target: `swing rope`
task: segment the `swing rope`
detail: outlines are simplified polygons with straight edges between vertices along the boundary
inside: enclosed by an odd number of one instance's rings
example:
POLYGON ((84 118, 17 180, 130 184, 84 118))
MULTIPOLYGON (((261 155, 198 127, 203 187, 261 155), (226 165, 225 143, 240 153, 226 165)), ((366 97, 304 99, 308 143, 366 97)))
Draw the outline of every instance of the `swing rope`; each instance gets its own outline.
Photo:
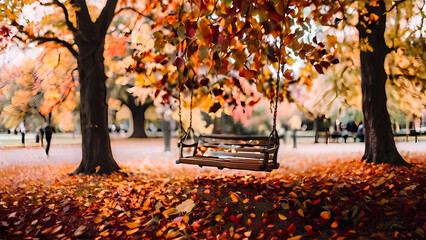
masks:
POLYGON ((178 101, 179 105, 178 106, 179 124, 180 128, 179 129, 179 137, 183 137, 186 133, 186 132, 183 127, 182 116, 181 98, 182 84, 182 74, 179 68, 178 70, 178 84, 179 90, 178 101))

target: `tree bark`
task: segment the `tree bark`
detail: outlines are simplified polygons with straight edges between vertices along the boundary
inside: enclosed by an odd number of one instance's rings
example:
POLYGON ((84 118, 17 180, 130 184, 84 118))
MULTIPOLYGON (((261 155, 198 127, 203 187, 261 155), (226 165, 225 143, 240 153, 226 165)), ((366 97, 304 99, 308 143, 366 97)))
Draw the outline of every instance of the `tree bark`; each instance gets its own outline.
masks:
POLYGON ((91 21, 85 1, 76 1, 81 10, 77 12, 77 18, 79 33, 74 37, 79 50, 78 63, 78 67, 80 83, 80 114, 82 138, 82 160, 79 166, 72 174, 77 174, 81 173, 86 174, 108 174, 116 172, 120 169, 114 159, 112 154, 110 140, 107 123, 107 118, 106 87, 105 82, 107 78, 105 74, 104 60, 103 56, 106 31, 112 19, 112 14, 116 5, 116 1, 108 0, 103 10, 101 15, 95 23, 91 21))
POLYGON ((387 79, 387 75, 384 68, 384 62, 386 55, 390 52, 385 42, 384 35, 386 23, 386 10, 384 1, 382 0, 377 2, 378 6, 373 6, 366 4, 368 14, 358 16, 359 20, 358 26, 360 43, 362 43, 368 38, 368 43, 373 49, 373 51, 362 48, 360 55, 362 82, 361 80, 364 121, 365 139, 365 151, 363 160, 377 164, 386 163, 396 165, 409 165, 400 155, 396 147, 393 136, 390 119, 386 104, 387 98, 385 90, 385 84, 387 79), (370 21, 369 15, 373 13, 380 17, 378 21, 370 21))

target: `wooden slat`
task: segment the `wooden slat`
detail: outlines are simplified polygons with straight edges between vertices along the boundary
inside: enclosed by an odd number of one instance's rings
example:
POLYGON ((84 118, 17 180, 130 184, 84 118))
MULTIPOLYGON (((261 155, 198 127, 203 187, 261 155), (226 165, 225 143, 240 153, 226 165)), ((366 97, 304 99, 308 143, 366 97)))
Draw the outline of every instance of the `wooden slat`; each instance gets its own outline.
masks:
POLYGON ((178 159, 179 163, 193 164, 203 166, 210 166, 222 168, 240 169, 253 170, 262 170, 262 166, 263 164, 256 163, 238 162, 227 162, 222 159, 203 157, 184 157, 186 158, 182 158, 178 159))
POLYGON ((255 136, 237 135, 231 135, 213 134, 204 134, 199 137, 201 138, 208 138, 221 139, 225 139, 244 140, 266 140, 266 141, 270 138, 266 136, 255 136))
POLYGON ((215 144, 228 145, 247 146, 267 146, 268 144, 268 140, 245 140, 225 139, 220 139, 204 138, 200 138, 200 142, 202 142, 202 144, 215 144))
MULTIPOLYGON (((215 156, 219 157, 220 156, 231 157, 242 158, 246 158, 250 159, 251 158, 258 159, 262 159, 262 161, 265 157, 265 154, 263 153, 251 153, 235 152, 217 151, 212 151, 210 150, 206 152, 205 151, 204 156, 215 156)), ((274 157, 269 155, 269 158, 271 159, 274 157)))
POLYGON ((234 150, 238 152, 263 152, 261 151, 265 148, 264 146, 254 147, 246 147, 242 146, 242 147, 235 145, 213 144, 207 143, 202 145, 205 147, 210 148, 214 148, 223 149, 223 151, 228 150, 234 150))

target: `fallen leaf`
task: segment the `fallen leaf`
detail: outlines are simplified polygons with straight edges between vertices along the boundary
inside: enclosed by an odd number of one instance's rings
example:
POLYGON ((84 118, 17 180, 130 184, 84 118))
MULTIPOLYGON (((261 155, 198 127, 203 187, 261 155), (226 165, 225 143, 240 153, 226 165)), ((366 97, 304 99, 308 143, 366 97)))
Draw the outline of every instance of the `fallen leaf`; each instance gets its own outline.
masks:
POLYGON ((140 229, 138 228, 133 228, 135 229, 131 229, 127 231, 126 230, 126 235, 131 235, 135 233, 140 229))
POLYGON ((84 225, 80 225, 76 230, 74 233, 74 236, 78 236, 82 235, 86 230, 88 228, 84 225))
POLYGON ((176 210, 182 213, 188 212, 187 213, 192 211, 192 209, 196 206, 193 200, 192 199, 188 199, 176 207, 176 210))

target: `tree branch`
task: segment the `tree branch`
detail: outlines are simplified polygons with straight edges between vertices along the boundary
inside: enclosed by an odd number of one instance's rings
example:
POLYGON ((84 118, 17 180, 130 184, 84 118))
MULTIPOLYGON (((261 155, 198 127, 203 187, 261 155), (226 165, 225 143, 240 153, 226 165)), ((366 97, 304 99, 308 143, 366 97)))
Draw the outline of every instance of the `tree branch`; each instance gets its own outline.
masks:
POLYGON ((400 4, 406 1, 407 0, 401 0, 396 2, 394 3, 396 4, 392 5, 392 7, 390 9, 385 12, 385 14, 389 13, 390 12, 400 4))
POLYGON ((134 12, 141 16, 144 16, 142 13, 138 12, 135 8, 131 7, 124 7, 120 9, 113 14, 116 15, 117 15, 124 11, 125 11, 129 10, 134 12))
POLYGON ((100 28, 101 30, 101 34, 104 35, 105 35, 113 18, 115 15, 115 9, 117 5, 118 0, 107 0, 107 1, 101 13, 95 23, 96 26, 97 24, 97 28, 100 28))
POLYGON ((79 55, 79 53, 73 48, 73 44, 70 43, 55 37, 37 37, 33 38, 33 41, 37 41, 40 43, 50 42, 54 42, 61 45, 65 47, 70 51, 73 56, 77 58, 79 55))
POLYGON ((53 0, 53 2, 51 3, 40 3, 40 5, 47 6, 54 5, 59 6, 62 10, 63 11, 66 23, 67 26, 70 31, 74 33, 77 33, 78 31, 70 20, 69 18, 69 14, 67 9, 66 9, 65 5, 58 0, 53 0))
MULTIPOLYGON (((73 56, 77 58, 79 54, 73 47, 73 44, 70 43, 60 39, 56 37, 37 37, 32 35, 27 31, 23 28, 25 27, 21 25, 15 21, 12 21, 11 25, 17 28, 19 32, 23 34, 31 41, 37 41, 41 43, 49 42, 54 42, 63 46, 67 48, 73 56)), ((13 37, 23 42, 25 42, 25 40, 21 37, 16 35, 13 37)))

